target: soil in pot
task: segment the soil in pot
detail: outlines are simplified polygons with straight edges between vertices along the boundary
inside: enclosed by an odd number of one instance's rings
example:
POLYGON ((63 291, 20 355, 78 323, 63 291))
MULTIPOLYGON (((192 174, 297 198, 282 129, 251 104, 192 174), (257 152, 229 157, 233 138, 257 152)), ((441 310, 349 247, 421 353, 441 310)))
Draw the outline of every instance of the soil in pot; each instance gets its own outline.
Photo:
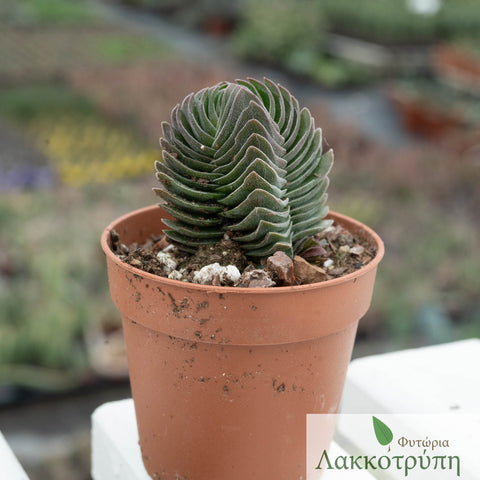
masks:
POLYGON ((358 270, 368 263, 376 254, 376 248, 357 235, 353 234, 340 225, 333 225, 320 234, 309 238, 304 242, 300 254, 292 260, 280 252, 263 261, 264 266, 258 265, 246 258, 239 244, 232 237, 231 233, 227 233, 218 243, 201 246, 195 254, 189 254, 179 250, 162 235, 158 236, 152 235, 142 246, 136 243, 126 246, 116 231, 111 232, 112 249, 121 260, 140 270, 157 275, 187 282, 200 283, 218 286, 222 285, 229 286, 250 287, 251 272, 255 271, 264 278, 264 282, 254 286, 265 287, 308 284, 340 277, 358 270), (239 272, 240 276, 237 282, 228 277, 222 278, 219 273, 202 278, 198 274, 203 268, 215 264, 225 267, 234 266, 239 272))

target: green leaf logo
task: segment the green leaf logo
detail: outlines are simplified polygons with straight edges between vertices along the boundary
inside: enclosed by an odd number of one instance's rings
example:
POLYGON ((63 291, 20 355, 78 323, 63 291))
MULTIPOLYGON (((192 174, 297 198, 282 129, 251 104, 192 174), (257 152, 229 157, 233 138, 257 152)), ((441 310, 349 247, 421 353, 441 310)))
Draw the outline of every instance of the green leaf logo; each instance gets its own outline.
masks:
POLYGON ((379 443, 384 446, 388 445, 393 439, 393 434, 389 427, 382 422, 374 416, 372 416, 375 435, 379 443))

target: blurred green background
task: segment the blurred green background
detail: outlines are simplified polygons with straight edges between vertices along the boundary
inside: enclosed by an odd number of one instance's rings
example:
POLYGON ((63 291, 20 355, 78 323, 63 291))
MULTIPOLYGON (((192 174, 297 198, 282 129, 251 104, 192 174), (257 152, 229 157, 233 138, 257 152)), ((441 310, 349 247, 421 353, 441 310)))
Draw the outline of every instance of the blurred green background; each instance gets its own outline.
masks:
POLYGON ((331 175, 330 208, 363 220, 384 238, 387 253, 379 270, 372 307, 360 325, 354 356, 478 336, 480 332, 480 189, 480 5, 477 0, 131 0, 116 1, 72 0, 0 0, 0 405, 9 405, 37 392, 71 392, 85 386, 127 379, 119 316, 109 298, 105 264, 99 245, 101 231, 112 219, 132 209, 155 203, 153 162, 161 157, 158 144, 162 120, 168 120, 172 107, 188 93, 223 80, 266 75, 288 87, 312 111, 328 145, 334 148, 336 161, 331 175))

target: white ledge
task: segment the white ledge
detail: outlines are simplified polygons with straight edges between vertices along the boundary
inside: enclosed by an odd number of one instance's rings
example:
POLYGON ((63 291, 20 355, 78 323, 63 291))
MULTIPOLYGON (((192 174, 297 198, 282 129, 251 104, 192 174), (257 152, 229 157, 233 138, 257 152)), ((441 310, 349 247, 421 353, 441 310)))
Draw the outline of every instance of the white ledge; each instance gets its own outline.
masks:
MULTIPOLYGON (((342 404, 342 413, 419 413, 480 413, 480 340, 474 339, 449 344, 403 351, 363 358, 353 361, 349 368, 342 404)), ((92 479, 97 480, 150 480, 142 462, 132 399, 104 404, 93 413, 92 450, 92 479)), ((341 472, 325 470, 322 480, 352 478, 350 471, 341 472)), ((350 445, 341 443, 332 445, 331 450, 333 456, 348 454, 350 445)), ((472 451, 465 454, 465 466, 474 464, 476 452, 472 451)), ((355 472, 358 479, 374 479, 367 471, 355 472)))
POLYGON ((29 480, 27 475, 10 448, 1 432, 0 433, 0 478, 7 480, 29 480))
POLYGON ((132 399, 107 403, 96 409, 92 416, 92 479, 97 480, 151 480, 143 465, 140 448, 138 441, 138 433, 134 408, 132 399))
MULTIPOLYGON (((133 399, 128 399, 104 404, 95 411, 92 417, 92 480, 151 480, 143 465, 138 440, 138 433, 135 418, 133 399)), ((327 470, 322 476, 322 480, 351 480, 350 472, 331 472, 327 470)), ((330 447, 331 456, 347 455, 341 447, 334 443, 330 447)), ((357 480, 375 480, 367 471, 357 472, 357 480)))
POLYGON ((362 358, 353 361, 349 367, 342 402, 342 413, 410 413, 414 414, 479 413, 480 409, 480 339, 471 339, 440 345, 406 350, 362 358))

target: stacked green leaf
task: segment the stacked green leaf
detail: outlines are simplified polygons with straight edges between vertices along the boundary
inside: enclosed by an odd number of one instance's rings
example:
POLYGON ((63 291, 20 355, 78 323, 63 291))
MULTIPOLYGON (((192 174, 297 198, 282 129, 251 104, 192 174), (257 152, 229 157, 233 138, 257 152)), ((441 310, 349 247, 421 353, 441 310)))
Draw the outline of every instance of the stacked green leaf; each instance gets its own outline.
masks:
POLYGON ((327 199, 328 174, 333 160, 332 150, 322 155, 322 136, 307 108, 300 109, 297 100, 284 88, 266 79, 262 82, 251 79, 234 83, 224 82, 190 95, 172 111, 171 123, 163 122, 163 137, 160 141, 164 160, 156 163, 157 177, 161 185, 155 192, 162 198, 162 207, 176 219, 163 221, 169 229, 165 232, 168 238, 184 250, 194 252, 199 245, 217 242, 227 231, 234 232, 235 238, 249 257, 263 257, 281 250, 291 255, 304 238, 317 233, 332 222, 324 218, 328 212, 327 199))

